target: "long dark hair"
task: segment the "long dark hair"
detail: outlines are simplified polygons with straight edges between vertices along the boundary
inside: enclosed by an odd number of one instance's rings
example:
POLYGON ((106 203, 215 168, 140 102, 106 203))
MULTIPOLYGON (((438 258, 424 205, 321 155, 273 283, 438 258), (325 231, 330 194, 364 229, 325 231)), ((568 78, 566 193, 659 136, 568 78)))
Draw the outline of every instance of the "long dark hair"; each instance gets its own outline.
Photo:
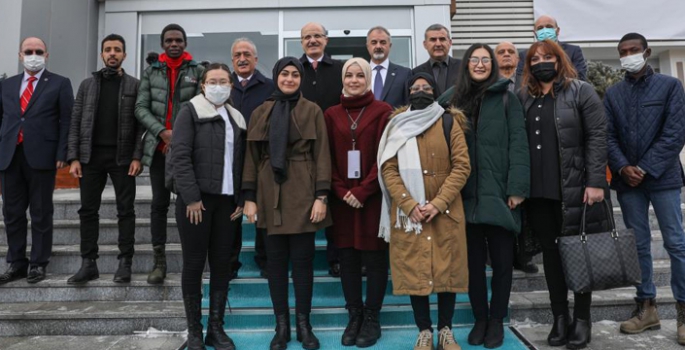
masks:
POLYGON ((475 110, 479 104, 482 97, 487 89, 493 84, 499 80, 499 69, 493 49, 487 44, 477 43, 470 46, 464 54, 460 68, 460 71, 455 83, 455 92, 452 99, 452 105, 465 111, 467 117, 471 118, 473 113, 477 113, 475 110), (489 77, 484 82, 475 82, 471 77, 469 71, 469 61, 474 51, 481 48, 486 50, 490 56, 492 69, 489 77))
MULTIPOLYGON (((521 86, 526 89, 527 93, 533 96, 538 96, 542 95, 542 88, 540 83, 531 72, 531 61, 533 56, 539 51, 543 54, 550 54, 556 56, 557 60, 557 76, 555 80, 562 83, 564 89, 568 87, 572 80, 577 78, 578 75, 574 66, 560 45, 548 39, 543 41, 539 41, 532 44, 527 53, 524 61, 523 80, 521 86)), ((554 89, 551 90, 552 94, 554 94, 554 89)))

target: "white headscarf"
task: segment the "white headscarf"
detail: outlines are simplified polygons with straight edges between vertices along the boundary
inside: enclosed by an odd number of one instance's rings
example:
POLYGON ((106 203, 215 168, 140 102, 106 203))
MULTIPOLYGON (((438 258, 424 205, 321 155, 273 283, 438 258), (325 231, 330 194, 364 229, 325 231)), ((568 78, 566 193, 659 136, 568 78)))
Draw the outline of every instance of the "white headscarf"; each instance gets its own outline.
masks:
MULTIPOLYGON (((342 78, 344 82, 346 71, 353 65, 358 65, 361 69, 365 77, 366 82, 366 86, 364 94, 371 90, 371 79, 372 75, 371 72, 371 68, 368 62, 361 58, 350 58, 344 65, 342 71, 342 78)), ((350 97, 351 95, 346 91, 343 82, 343 87, 342 92, 345 97, 350 97)))

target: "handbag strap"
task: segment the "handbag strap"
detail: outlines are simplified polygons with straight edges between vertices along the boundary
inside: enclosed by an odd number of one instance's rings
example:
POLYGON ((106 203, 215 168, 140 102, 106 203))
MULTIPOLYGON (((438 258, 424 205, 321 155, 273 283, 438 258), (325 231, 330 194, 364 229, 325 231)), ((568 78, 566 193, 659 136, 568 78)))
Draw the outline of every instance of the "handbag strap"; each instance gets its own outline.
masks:
MULTIPOLYGON (((615 220, 611 209, 606 199, 602 201, 604 207, 607 219, 611 226, 611 234, 613 238, 618 238, 618 234, 616 229, 615 220)), ((583 209, 581 217, 580 232, 581 241, 585 242, 587 240, 586 233, 586 211, 589 204, 585 203, 583 209)))

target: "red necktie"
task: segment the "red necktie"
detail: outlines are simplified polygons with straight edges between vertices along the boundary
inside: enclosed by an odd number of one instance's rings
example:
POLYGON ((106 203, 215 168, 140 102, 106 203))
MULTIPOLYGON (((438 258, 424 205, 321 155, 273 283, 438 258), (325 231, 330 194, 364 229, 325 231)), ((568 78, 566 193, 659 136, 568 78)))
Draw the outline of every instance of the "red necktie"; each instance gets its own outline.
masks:
POLYGON ((314 60, 311 64, 314 70, 317 70, 319 63, 318 61, 314 60))
POLYGON ((246 87, 249 82, 249 80, 247 79, 245 79, 241 81, 241 85, 242 87, 246 87))
MULTIPOLYGON (((38 78, 34 77, 29 77, 27 86, 23 92, 21 96, 21 111, 23 115, 29 103, 32 96, 34 90, 33 83, 38 78)), ((23 142, 23 131, 20 126, 18 137, 17 146, 23 142)))

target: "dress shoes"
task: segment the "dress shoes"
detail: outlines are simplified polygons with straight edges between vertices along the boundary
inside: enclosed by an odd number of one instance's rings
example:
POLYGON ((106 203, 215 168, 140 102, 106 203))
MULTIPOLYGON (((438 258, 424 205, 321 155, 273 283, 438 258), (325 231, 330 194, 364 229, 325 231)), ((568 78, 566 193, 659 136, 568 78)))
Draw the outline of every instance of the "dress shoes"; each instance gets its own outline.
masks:
POLYGON ((37 283, 45 279, 46 277, 46 268, 43 266, 31 266, 28 273, 27 278, 27 282, 31 284, 37 283))
POLYGON ((27 266, 20 267, 19 265, 15 264, 11 264, 8 268, 0 277, 0 285, 3 284, 27 277, 27 266))

